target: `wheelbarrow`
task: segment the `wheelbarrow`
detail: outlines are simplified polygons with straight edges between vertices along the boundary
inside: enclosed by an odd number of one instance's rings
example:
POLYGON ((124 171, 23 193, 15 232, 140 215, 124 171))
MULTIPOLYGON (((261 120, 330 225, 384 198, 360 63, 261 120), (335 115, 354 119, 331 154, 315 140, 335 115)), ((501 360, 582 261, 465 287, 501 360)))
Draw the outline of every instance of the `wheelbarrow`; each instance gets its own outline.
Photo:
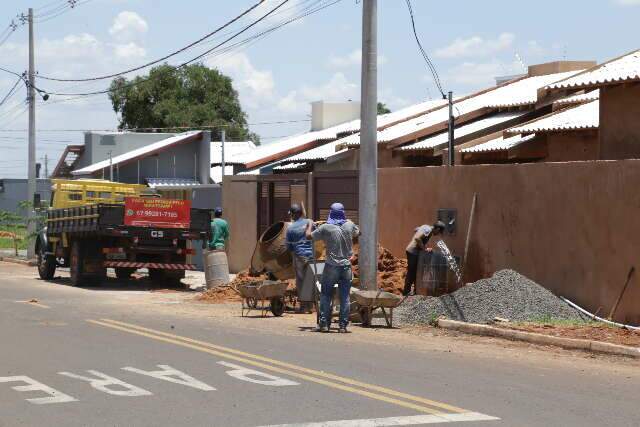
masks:
POLYGON ((360 315, 362 326, 369 327, 375 312, 380 311, 389 329, 393 327, 393 310, 401 304, 406 299, 392 293, 380 290, 376 291, 369 291, 356 289, 352 289, 351 296, 355 301, 358 306, 358 311, 360 315))
POLYGON ((265 281, 242 285, 238 286, 238 291, 242 298, 242 317, 246 316, 253 310, 260 310, 264 318, 269 310, 270 310, 274 316, 279 317, 284 313, 285 307, 285 294, 289 283, 282 281, 273 281, 265 280, 265 281))

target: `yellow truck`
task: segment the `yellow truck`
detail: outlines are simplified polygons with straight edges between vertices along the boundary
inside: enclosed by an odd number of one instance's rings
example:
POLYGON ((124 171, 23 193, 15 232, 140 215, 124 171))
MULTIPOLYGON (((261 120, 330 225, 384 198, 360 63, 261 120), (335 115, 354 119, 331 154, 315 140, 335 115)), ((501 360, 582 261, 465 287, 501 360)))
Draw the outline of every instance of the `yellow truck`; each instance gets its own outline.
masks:
POLYGON ((57 267, 69 267, 71 282, 74 286, 100 283, 106 276, 107 268, 114 268, 117 278, 128 279, 137 269, 146 268, 152 280, 173 286, 183 278, 186 270, 194 270, 197 266, 187 262, 187 256, 195 253, 187 241, 201 241, 204 247, 210 236, 211 211, 202 209, 192 209, 189 200, 177 200, 161 198, 145 185, 119 183, 102 180, 73 180, 53 179, 51 206, 46 212, 45 225, 37 237, 36 248, 39 276, 47 281, 53 278, 57 267))

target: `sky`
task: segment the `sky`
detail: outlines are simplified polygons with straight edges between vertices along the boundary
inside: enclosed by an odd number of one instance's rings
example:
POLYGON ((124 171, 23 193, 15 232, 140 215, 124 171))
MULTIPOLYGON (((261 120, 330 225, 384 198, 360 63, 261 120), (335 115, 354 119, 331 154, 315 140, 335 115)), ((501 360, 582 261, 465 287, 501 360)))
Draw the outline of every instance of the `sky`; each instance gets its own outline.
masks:
MULTIPOLYGON (((528 65, 563 59, 604 61, 639 48, 637 40, 640 0, 538 0, 534 2, 509 2, 505 0, 460 0, 456 1, 412 0, 418 34, 438 73, 445 91, 452 90, 457 97, 493 85, 495 76, 524 73, 528 65)), ((78 79, 112 74, 155 60, 196 40, 254 5, 258 0, 77 0, 74 9, 64 9, 65 0, 0 1, 0 32, 14 20, 19 25, 0 46, 0 67, 21 73, 28 68, 28 31, 16 16, 31 7, 35 9, 35 68, 41 76, 78 79)), ((288 25, 248 45, 203 57, 202 62, 232 77, 252 130, 260 135, 264 144, 273 143, 282 137, 306 131, 309 127, 310 101, 359 101, 362 1, 344 0, 288 25)), ((404 0, 378 0, 378 33, 379 55, 378 97, 393 110, 441 96, 418 51, 404 0)), ((51 95, 48 101, 37 100, 37 158, 43 163, 46 154, 50 173, 67 143, 83 144, 83 130, 114 130, 119 123, 106 94, 84 97, 51 95)), ((0 178, 26 177, 27 153, 27 115, 25 86, 20 83, 19 90, 0 107, 0 178)), ((252 13, 211 40, 167 60, 171 65, 185 62, 215 46, 227 36, 278 5, 284 0, 267 0, 252 13)), ((289 0, 275 13, 236 41, 294 17, 317 0, 289 0)), ((37 79, 36 86, 48 92, 82 93, 106 89, 110 80, 81 83, 62 83, 37 79)), ((0 100, 18 80, 14 75, 0 72, 0 100)), ((145 68, 126 77, 148 72, 145 68)))

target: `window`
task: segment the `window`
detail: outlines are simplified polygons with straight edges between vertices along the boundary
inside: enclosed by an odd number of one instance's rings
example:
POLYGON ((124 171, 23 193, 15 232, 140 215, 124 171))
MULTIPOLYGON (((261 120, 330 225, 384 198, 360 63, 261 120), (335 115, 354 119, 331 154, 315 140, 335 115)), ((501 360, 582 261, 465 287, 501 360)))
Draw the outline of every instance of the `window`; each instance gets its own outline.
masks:
POLYGON ((68 199, 70 200, 77 201, 81 201, 82 199, 82 193, 80 192, 70 192, 68 195, 68 199))

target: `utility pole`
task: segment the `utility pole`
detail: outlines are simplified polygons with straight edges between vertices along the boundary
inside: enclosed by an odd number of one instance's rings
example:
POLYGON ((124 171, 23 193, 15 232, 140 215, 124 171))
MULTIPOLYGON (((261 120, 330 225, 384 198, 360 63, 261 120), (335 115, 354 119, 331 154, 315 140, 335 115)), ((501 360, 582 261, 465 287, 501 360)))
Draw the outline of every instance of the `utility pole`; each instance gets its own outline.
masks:
POLYGON ((448 166, 454 166, 455 162, 454 143, 454 133, 455 119, 453 113, 453 92, 449 90, 448 95, 449 112, 448 133, 448 166))
POLYGON ((110 151, 108 152, 109 158, 110 181, 113 182, 113 168, 112 155, 112 151, 110 151))
POLYGON ((221 161, 222 177, 221 179, 223 180, 225 173, 225 149, 226 135, 226 131, 223 129, 221 132, 221 161))
MULTIPOLYGON (((29 116, 28 135, 28 184, 27 186, 28 202, 33 203, 36 190, 36 166, 35 103, 35 75, 34 52, 34 30, 33 9, 29 7, 28 12, 29 40, 29 61, 28 80, 29 84, 28 91, 29 116)), ((32 236, 36 233, 35 212, 34 207, 27 209, 27 223, 28 235, 32 236)), ((27 249, 27 256, 30 260, 35 254, 35 239, 31 239, 27 249)))
POLYGON ((363 5, 361 99, 361 117, 359 183, 359 223, 362 233, 359 240, 360 244, 359 264, 361 284, 366 290, 377 290, 377 247, 378 243, 377 222, 377 168, 378 164, 377 139, 377 0, 364 0, 363 5))

